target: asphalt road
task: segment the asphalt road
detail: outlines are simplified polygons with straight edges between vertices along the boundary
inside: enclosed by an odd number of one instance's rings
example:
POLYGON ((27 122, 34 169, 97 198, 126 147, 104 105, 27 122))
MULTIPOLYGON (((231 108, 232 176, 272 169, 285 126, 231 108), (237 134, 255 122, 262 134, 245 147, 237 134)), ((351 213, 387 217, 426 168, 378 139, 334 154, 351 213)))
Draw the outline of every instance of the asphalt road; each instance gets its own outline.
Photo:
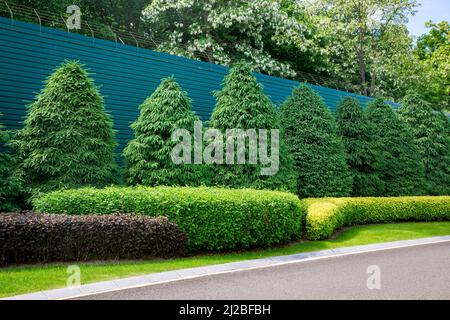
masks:
POLYGON ((185 299, 189 300, 202 299, 324 299, 450 299, 450 242, 432 244, 329 258, 258 269, 202 277, 149 286, 82 297, 77 299, 185 299), (380 289, 368 289, 367 284, 369 276, 372 281, 377 275, 379 270, 380 282, 369 281, 373 285, 380 284, 380 289))

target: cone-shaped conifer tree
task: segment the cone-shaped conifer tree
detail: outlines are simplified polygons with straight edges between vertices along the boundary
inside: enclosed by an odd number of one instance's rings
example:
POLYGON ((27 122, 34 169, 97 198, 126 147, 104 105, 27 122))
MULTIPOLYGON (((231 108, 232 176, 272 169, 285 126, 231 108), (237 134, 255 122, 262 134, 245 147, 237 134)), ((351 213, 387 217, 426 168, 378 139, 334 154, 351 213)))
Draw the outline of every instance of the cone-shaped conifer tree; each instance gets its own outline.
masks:
POLYGON ((179 141, 173 141, 171 137, 175 130, 182 129, 189 131, 191 142, 187 143, 192 147, 194 123, 200 119, 192 112, 192 104, 186 92, 184 92, 173 77, 163 79, 155 91, 140 107, 140 116, 131 126, 134 132, 134 139, 130 141, 124 151, 125 165, 125 178, 128 184, 134 185, 139 184, 151 186, 162 185, 179 186, 192 186, 209 183, 204 180, 208 167, 202 164, 193 164, 193 150, 191 147, 187 155, 191 163, 175 163, 170 155, 179 141))
POLYGON ((418 149, 414 143, 414 138, 411 130, 407 124, 399 118, 396 112, 381 99, 378 98, 369 104, 367 111, 367 115, 374 128, 375 135, 380 141, 380 151, 383 155, 383 172, 382 176, 385 186, 385 196, 391 196, 416 195, 425 193, 424 167, 418 149))
POLYGON ((18 133, 13 142, 17 150, 18 158, 18 172, 27 188, 34 194, 61 188, 72 188, 89 185, 96 186, 103 186, 113 183, 117 176, 117 169, 114 159, 114 149, 116 145, 112 125, 112 121, 104 108, 103 100, 87 72, 83 69, 83 65, 76 61, 65 61, 46 81, 46 85, 33 103, 29 106, 24 126, 18 133))
POLYGON ((403 100, 399 109, 399 115, 410 127, 414 135, 414 141, 420 153, 424 165, 426 178, 428 186, 428 193, 434 195, 450 195, 450 138, 446 130, 445 116, 443 117, 433 111, 430 105, 414 93, 406 96, 403 100))
POLYGON ((240 129, 245 131, 254 129, 259 136, 261 130, 267 130, 267 148, 261 148, 261 140, 258 136, 258 150, 267 149, 267 155, 274 155, 274 150, 271 149, 272 142, 271 129, 279 130, 279 143, 278 147, 279 157, 278 167, 275 174, 262 174, 261 168, 275 167, 268 163, 264 164, 259 152, 257 164, 251 164, 250 161, 248 140, 246 146, 246 164, 221 164, 215 166, 215 184, 233 187, 242 187, 274 189, 295 191, 295 174, 292 169, 292 161, 282 137, 279 115, 270 99, 264 94, 263 89, 252 73, 251 67, 244 63, 240 63, 232 68, 224 80, 222 89, 216 93, 217 102, 210 121, 210 127, 217 129, 225 134, 227 129, 240 129))
POLYGON ((354 98, 350 97, 346 97, 340 101, 337 107, 336 114, 336 119, 338 134, 342 139, 345 147, 346 160, 353 177, 353 181, 352 196, 383 196, 384 183, 380 177, 382 167, 382 155, 378 145, 378 141, 374 135, 374 131, 358 101, 354 98))
POLYGON ((293 157, 295 169, 298 176, 298 193, 300 197, 348 196, 351 192, 352 186, 352 179, 345 160, 344 147, 342 141, 337 135, 335 121, 331 113, 324 103, 321 97, 310 88, 302 84, 293 90, 292 95, 282 104, 281 111, 285 137, 290 152, 293 157))

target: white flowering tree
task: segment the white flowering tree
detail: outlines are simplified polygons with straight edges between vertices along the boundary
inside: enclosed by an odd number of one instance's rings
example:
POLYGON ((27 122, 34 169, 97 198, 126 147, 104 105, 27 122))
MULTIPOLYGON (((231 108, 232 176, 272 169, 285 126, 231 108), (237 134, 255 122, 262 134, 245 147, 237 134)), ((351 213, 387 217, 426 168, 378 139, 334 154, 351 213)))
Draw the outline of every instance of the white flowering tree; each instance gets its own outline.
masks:
POLYGON ((264 73, 288 76, 294 76, 295 72, 288 63, 278 60, 269 48, 288 44, 295 45, 299 52, 306 50, 304 36, 306 29, 300 21, 291 17, 282 9, 278 0, 154 0, 142 11, 142 18, 145 24, 146 35, 153 38, 159 50, 191 58, 204 60, 225 65, 229 65, 241 60, 245 60, 255 69, 264 73))

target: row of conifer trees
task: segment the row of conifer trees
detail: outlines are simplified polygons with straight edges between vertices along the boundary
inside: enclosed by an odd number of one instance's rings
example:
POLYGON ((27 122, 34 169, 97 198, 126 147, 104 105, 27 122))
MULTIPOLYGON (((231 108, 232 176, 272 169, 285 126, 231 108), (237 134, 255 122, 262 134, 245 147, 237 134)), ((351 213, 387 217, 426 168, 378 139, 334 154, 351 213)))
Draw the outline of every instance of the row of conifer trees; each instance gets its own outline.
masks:
MULTIPOLYGON (((449 122, 446 116, 436 112, 415 94, 406 97, 397 112, 381 99, 374 99, 365 110, 355 98, 346 97, 338 104, 335 118, 325 105, 321 97, 307 85, 297 86, 278 110, 267 96, 247 65, 237 64, 224 79, 222 90, 215 93, 217 103, 207 126, 223 131, 227 129, 280 129, 280 169, 274 177, 260 175, 261 165, 175 165, 171 159, 171 151, 176 143, 170 138, 175 129, 193 130, 194 122, 199 120, 192 110, 192 102, 173 77, 163 79, 158 88, 140 105, 140 115, 131 126, 134 136, 123 151, 124 165, 123 175, 116 164, 114 152, 116 146, 112 120, 105 111, 102 97, 82 65, 75 61, 66 61, 47 79, 44 88, 29 107, 24 125, 10 142, 15 154, 2 153, 0 159, 1 209, 6 210, 19 193, 33 195, 61 188, 75 188, 88 185, 100 187, 120 182, 123 176, 125 184, 194 186, 201 185, 278 189, 296 192, 301 197, 346 196, 391 196, 429 194, 450 194, 450 155, 449 122)), ((0 136, 4 143, 8 138, 3 129, 0 136)))

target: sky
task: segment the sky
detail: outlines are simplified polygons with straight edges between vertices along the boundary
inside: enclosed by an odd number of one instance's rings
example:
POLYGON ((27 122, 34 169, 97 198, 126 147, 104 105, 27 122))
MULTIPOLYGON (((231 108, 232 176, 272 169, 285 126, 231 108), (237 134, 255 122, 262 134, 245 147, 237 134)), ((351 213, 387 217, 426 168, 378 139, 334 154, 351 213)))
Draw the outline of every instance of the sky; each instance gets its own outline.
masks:
POLYGON ((415 36, 419 36, 423 34, 428 32, 428 30, 425 26, 425 22, 431 20, 434 22, 446 21, 450 21, 450 0, 419 0, 418 2, 422 4, 416 10, 418 11, 415 16, 409 18, 408 28, 411 34, 415 36))

